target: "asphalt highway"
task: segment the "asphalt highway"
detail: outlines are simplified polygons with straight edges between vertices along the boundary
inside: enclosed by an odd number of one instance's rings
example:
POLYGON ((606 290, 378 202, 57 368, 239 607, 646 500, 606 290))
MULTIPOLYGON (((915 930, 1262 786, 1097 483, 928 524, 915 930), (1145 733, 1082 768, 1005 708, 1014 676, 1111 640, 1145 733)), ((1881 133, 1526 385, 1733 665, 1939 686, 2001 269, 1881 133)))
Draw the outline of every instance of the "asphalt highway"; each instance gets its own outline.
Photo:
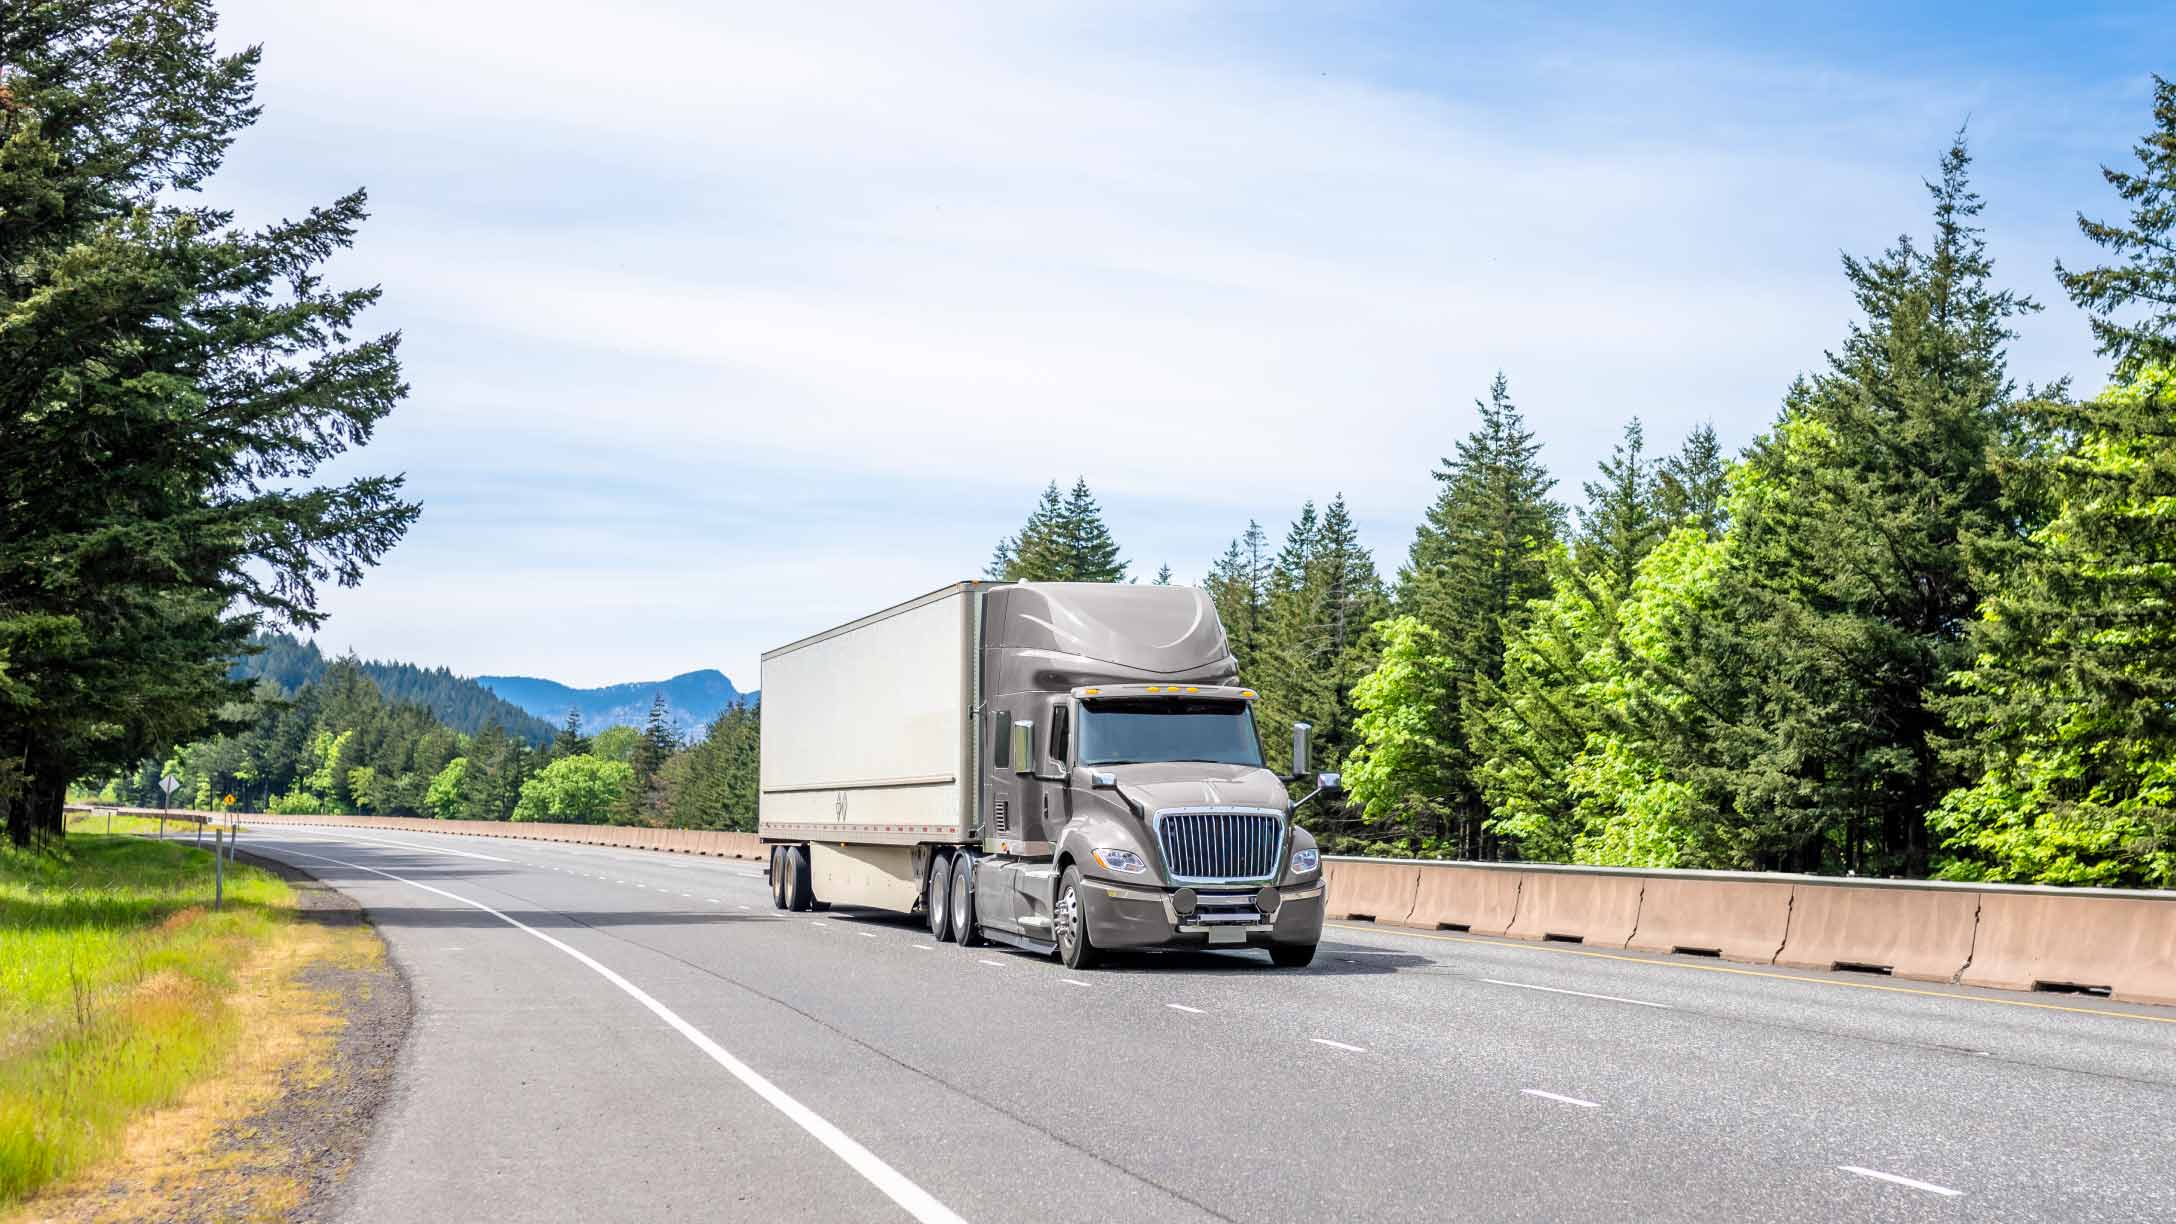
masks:
POLYGON ((1309 970, 1275 970, 1260 952, 1141 955, 1080 975, 1022 951, 937 945, 907 917, 872 912, 776 913, 757 864, 593 847, 360 830, 254 828, 241 846, 304 868, 359 900, 414 986, 418 1011, 387 1110, 343 1202, 347 1220, 1505 1220, 2176 1220, 2176 1009, 1463 936, 1334 924, 1309 970))

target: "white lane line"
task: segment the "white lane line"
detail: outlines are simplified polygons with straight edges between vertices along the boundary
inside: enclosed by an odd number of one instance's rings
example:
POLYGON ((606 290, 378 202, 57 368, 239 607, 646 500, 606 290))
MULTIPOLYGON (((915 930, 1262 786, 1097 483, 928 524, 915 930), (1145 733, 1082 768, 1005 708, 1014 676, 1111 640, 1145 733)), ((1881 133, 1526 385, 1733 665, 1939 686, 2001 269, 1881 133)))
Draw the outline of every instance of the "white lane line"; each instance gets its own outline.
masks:
POLYGON ((721 900, 717 898, 707 898, 706 901, 710 904, 723 904, 721 900))
POLYGON ((1900 1185, 1946 1197, 1962 1196, 1962 1191, 1898 1175, 1859 1166, 1837 1166, 1839 1170, 1865 1177, 1900 1185))
POLYGON ((337 841, 352 841, 429 853, 450 855, 495 862, 512 863, 516 860, 463 850, 404 841, 391 840, 352 835, 340 835, 310 832, 305 830, 285 828, 282 832, 325 838, 337 841))
POLYGON ((1585 1108, 1600 1108, 1599 1103, 1549 1092, 1542 1090, 1529 1088, 1520 1090, 1523 1094, 1557 1102, 1585 1108))
POLYGON ((694 899, 691 894, 685 893, 680 893, 679 896, 684 899, 694 899))
POLYGON ((1059 979, 1063 983, 1079 987, 1091 987, 1091 983, 1074 979, 1059 979))
POLYGON ((989 959, 980 959, 979 963, 995 967, 1002 967, 1002 963, 989 959))
POLYGON ((750 910, 752 907, 746 904, 740 904, 737 908, 744 910, 750 910))
POLYGON ((912 947, 918 950, 933 950, 931 945, 917 943, 912 945, 912 947))
POLYGON ((1317 1037, 1309 1039, 1313 1042, 1349 1052, 1364 1053, 1368 1052, 1365 1048, 1317 1037))
POLYGON ((876 933, 864 931, 859 933, 864 937, 873 939, 877 938, 876 933))
POLYGON ((560 951, 590 969, 642 1005, 801 1128, 916 1219, 927 1224, 966 1224, 960 1216, 833 1124, 796 1100, 669 1008, 608 967, 584 953, 489 906, 454 893, 366 866, 297 851, 293 853, 352 869, 364 870, 482 911, 560 951))
POLYGON ((809 921, 812 926, 820 926, 818 927, 829 925, 825 920, 818 919, 809 921))
POLYGON ((1205 1010, 1185 1005, 1174 1003, 1166 1003, 1167 1008, 1190 1014, 1206 1014, 1205 1010))
POLYGON ((1616 996, 1495 979, 1481 978, 1483 982, 1503 986, 1628 1004, 1661 1010, 1676 1010, 1673 1006, 1664 1004, 1616 996))

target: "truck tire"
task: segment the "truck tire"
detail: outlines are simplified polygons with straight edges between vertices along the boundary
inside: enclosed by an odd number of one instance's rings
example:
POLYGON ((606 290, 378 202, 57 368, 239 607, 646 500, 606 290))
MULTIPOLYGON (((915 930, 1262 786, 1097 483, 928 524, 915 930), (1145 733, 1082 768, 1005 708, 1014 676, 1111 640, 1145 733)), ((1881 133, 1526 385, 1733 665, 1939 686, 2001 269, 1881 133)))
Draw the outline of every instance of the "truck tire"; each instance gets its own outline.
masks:
POLYGON ((774 909, 783 910, 789 908, 786 885, 786 870, 784 865, 785 847, 773 845, 771 849, 768 866, 768 874, 774 909))
POLYGON ((950 916, 953 928, 953 939, 963 947, 979 946, 982 942, 977 924, 974 896, 974 861, 972 855, 955 855, 952 864, 950 895, 950 916))
POLYGON ((1317 945, 1313 944, 1304 945, 1272 944, 1269 949, 1271 959, 1276 966, 1286 968, 1303 968, 1310 964, 1315 954, 1317 945))
POLYGON ((950 903, 951 889, 951 856, 940 852, 932 858, 926 890, 925 905, 930 933, 939 943, 951 939, 950 903))
POLYGON ((786 856, 787 878, 786 886, 787 908, 794 912, 806 912, 811 908, 812 900, 811 874, 807 847, 796 845, 787 848, 786 856))
POLYGON ((1101 957, 1092 940, 1085 911, 1080 898, 1080 875, 1076 868, 1068 866, 1063 875, 1053 917, 1053 930, 1059 958, 1068 969, 1085 970, 1095 967, 1101 957))

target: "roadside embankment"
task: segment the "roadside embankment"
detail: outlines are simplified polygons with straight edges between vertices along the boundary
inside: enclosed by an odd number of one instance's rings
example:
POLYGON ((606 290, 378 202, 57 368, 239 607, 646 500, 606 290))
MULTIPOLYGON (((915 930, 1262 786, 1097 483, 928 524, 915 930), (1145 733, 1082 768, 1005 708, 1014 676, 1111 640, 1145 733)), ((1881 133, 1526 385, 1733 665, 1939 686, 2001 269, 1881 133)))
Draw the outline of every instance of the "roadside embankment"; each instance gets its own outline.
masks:
MULTIPOLYGON (((329 1170, 349 1163, 375 1110, 374 1099, 321 1100, 300 1119, 293 1106, 358 1076, 357 1043, 387 1065, 407 1022, 407 992, 352 905, 330 889, 236 862, 226 867, 223 903, 215 911, 213 854, 170 823, 166 841, 140 835, 158 824, 119 816, 109 836, 103 815, 76 821, 64 846, 0 853, 0 1219, 287 1218, 324 1197, 329 1170)), ((385 1065, 366 1074, 363 1097, 383 1096, 385 1065)))

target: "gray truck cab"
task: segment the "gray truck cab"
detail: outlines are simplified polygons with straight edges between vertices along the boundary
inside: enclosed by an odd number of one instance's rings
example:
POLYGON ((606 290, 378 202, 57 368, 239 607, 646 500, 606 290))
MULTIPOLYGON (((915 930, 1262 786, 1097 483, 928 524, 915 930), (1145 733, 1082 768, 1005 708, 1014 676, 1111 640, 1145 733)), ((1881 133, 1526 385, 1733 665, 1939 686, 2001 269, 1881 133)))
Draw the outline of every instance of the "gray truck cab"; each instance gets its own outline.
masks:
MULTIPOLYGON (((1265 947, 1280 965, 1305 965, 1320 938, 1325 906, 1314 838, 1294 822, 1287 780, 1267 768, 1254 716, 1256 693, 1241 685, 1223 628, 1206 594, 1193 588, 1097 584, 1023 583, 992 587, 982 597, 977 718, 979 853, 963 850, 931 861, 926 898, 934 928, 965 928, 1004 942, 1054 949, 1070 965, 1083 968, 1108 949, 1159 946, 1265 947)), ((1307 727, 1295 729, 1294 773, 1307 770, 1307 727)))

